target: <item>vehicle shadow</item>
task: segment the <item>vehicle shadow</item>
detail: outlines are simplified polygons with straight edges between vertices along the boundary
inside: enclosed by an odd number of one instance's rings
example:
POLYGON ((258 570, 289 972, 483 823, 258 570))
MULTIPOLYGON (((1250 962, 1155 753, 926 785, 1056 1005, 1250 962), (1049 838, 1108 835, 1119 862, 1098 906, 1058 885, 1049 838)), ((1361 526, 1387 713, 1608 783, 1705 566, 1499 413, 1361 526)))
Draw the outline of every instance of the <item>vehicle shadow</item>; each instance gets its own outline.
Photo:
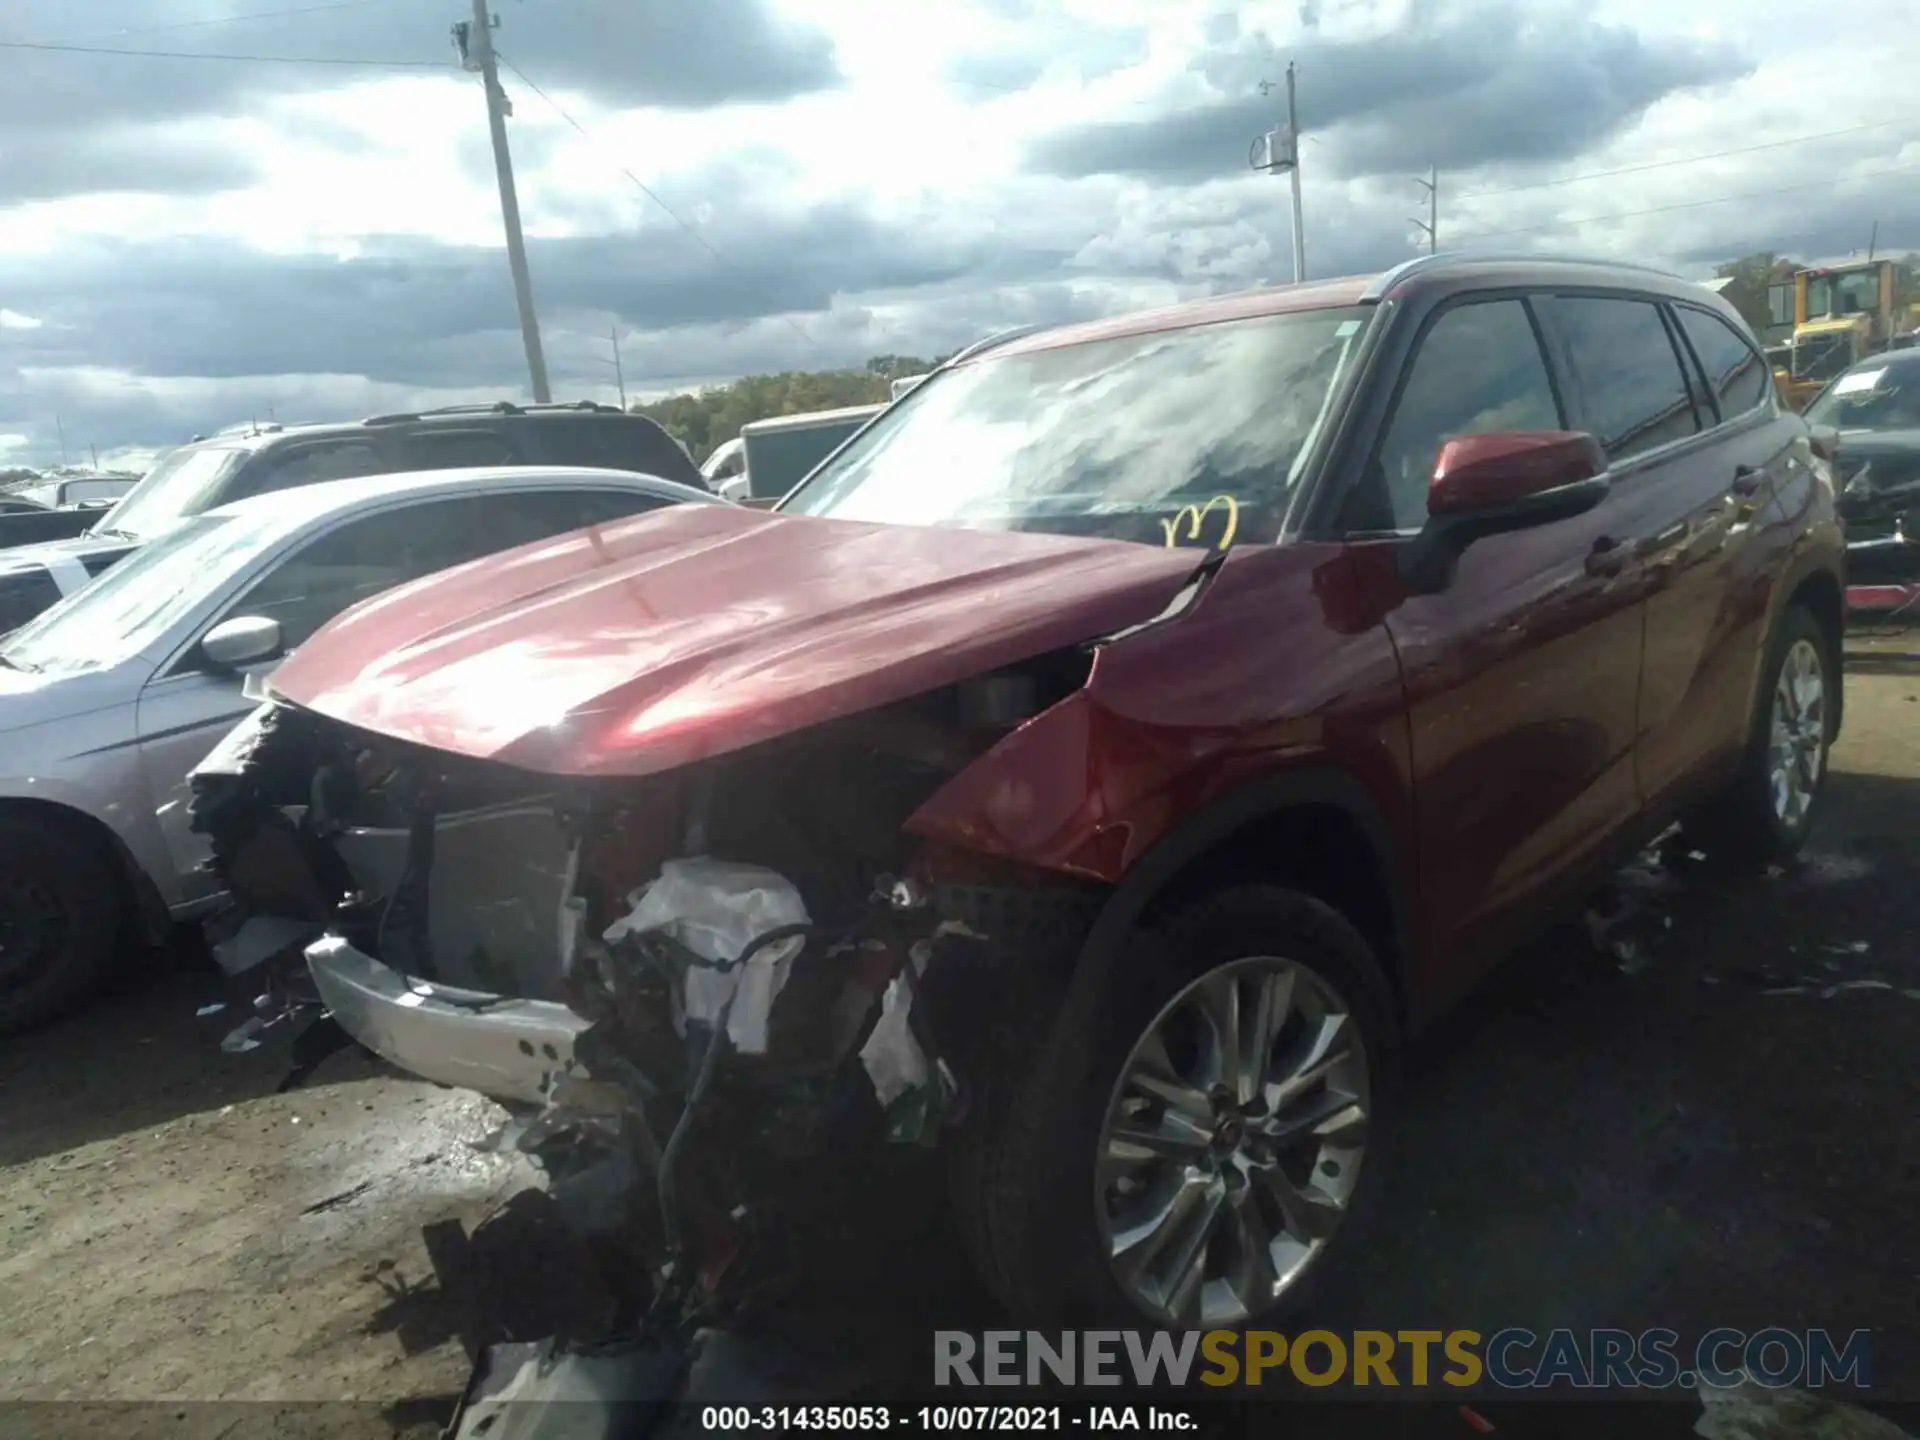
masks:
POLYGON ((239 1055, 222 1052, 219 1041, 251 1013, 249 987, 230 982, 214 967, 196 930, 183 928, 164 949, 131 951, 107 990, 80 1010, 32 1032, 9 1038, 0 1050, 0 1166, 13 1166, 193 1114, 275 1093, 288 1071, 289 1032, 269 1031, 259 1049, 239 1055))

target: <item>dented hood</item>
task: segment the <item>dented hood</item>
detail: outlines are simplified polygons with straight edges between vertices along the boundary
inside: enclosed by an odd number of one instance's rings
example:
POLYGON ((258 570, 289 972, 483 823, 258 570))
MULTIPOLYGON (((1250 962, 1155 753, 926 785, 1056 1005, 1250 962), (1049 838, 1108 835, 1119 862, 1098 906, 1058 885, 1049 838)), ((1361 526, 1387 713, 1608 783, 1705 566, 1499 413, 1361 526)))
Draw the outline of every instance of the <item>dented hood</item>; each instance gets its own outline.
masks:
POLYGON ((686 506, 564 536, 400 587, 350 610, 308 641, 275 673, 270 687, 282 699, 371 731, 552 774, 646 774, 914 695, 987 670, 1150 619, 1164 609, 1204 557, 1195 552, 1043 535, 875 525, 716 506, 686 506))

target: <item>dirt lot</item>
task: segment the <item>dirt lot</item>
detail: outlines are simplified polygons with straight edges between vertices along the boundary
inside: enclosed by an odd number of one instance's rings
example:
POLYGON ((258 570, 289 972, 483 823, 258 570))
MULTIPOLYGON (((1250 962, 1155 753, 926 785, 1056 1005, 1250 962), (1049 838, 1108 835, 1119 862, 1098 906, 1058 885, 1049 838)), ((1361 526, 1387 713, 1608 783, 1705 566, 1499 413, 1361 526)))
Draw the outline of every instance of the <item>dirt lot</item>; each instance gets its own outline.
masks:
MULTIPOLYGON (((1647 904, 1597 952, 1580 925, 1549 939, 1504 971, 1483 1001, 1419 1048, 1414 1117, 1378 1245, 1323 1319, 1332 1326, 1759 1326, 1874 1328, 1876 1389, 1920 1401, 1920 1088, 1920 845, 1920 634, 1859 643, 1850 658, 1848 716, 1829 808, 1805 865, 1766 879, 1727 883, 1681 869, 1630 886, 1647 904)), ((179 957, 71 1023, 6 1047, 0 1082, 0 1400, 170 1401, 121 1414, 112 1431, 226 1433, 176 1421, 193 1401, 248 1401, 275 1433, 428 1433, 467 1372, 417 1238, 422 1223, 451 1214, 473 1220, 528 1179, 519 1162, 474 1150, 498 1114, 484 1101, 387 1075, 352 1054, 333 1057, 308 1089, 273 1094, 284 1068, 266 1054, 223 1056, 213 1043, 236 1016, 194 1013, 226 996, 217 977, 179 957), (360 1402, 316 1416, 300 1401, 360 1402)), ((895 1336, 984 1320, 941 1232, 929 1221, 836 1290, 895 1336)))

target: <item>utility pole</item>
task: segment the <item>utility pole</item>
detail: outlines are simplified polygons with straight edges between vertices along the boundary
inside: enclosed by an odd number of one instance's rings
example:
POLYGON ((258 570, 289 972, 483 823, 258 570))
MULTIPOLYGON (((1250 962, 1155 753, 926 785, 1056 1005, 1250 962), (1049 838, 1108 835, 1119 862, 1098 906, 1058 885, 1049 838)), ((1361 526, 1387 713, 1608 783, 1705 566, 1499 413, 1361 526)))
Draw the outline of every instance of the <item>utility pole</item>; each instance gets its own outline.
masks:
POLYGON ((1428 219, 1424 222, 1416 218, 1411 222, 1427 237, 1429 253, 1437 252, 1437 231, 1438 221, 1437 210, 1438 192, 1437 167, 1430 167, 1429 177, 1425 179, 1416 179, 1416 183, 1422 186, 1428 193, 1428 219))
POLYGON ((1876 219, 1872 225, 1867 255, 1868 262, 1872 262, 1875 257, 1877 246, 1878 223, 1876 219))
MULTIPOLYGON (((1254 168, 1273 173, 1284 171, 1289 174, 1291 186, 1294 283, 1301 283, 1305 278, 1304 235, 1299 164, 1299 136, 1296 101, 1296 65, 1290 61, 1286 71, 1287 117, 1283 127, 1269 132, 1254 143, 1251 159, 1254 168)), ((1262 95, 1268 94, 1273 87, 1270 82, 1262 81, 1260 87, 1262 95)))
POLYGON ((64 434, 64 428, 57 411, 54 416, 56 423, 56 428, 61 454, 61 466, 64 470, 68 464, 68 454, 64 434))
POLYGON ((465 69, 482 75, 508 254, 535 403, 550 403, 551 395, 533 299, 505 122, 512 108, 500 85, 492 38, 493 19, 488 10, 488 0, 472 0, 472 21, 456 23, 452 32, 465 69))
POLYGON ((96 473, 99 469, 99 463, 97 449, 97 445, 90 442, 89 447, 92 463, 92 468, 96 473))
POLYGON ((625 388, 617 321, 610 323, 610 337, 621 409, 624 413, 628 407, 627 395, 625 388))

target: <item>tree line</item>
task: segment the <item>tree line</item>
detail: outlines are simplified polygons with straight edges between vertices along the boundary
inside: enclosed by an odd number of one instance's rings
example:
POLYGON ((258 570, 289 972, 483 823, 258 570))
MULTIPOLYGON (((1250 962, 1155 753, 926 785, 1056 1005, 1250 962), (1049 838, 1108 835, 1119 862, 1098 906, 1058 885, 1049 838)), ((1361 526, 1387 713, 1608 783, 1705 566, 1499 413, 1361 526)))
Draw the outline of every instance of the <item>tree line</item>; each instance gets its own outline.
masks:
POLYGON ((929 360, 908 356, 873 356, 861 369, 752 375, 696 392, 677 394, 629 407, 657 421, 686 446, 696 462, 703 462, 718 446, 737 436, 742 426, 759 419, 886 402, 894 379, 930 371, 947 357, 929 360))

